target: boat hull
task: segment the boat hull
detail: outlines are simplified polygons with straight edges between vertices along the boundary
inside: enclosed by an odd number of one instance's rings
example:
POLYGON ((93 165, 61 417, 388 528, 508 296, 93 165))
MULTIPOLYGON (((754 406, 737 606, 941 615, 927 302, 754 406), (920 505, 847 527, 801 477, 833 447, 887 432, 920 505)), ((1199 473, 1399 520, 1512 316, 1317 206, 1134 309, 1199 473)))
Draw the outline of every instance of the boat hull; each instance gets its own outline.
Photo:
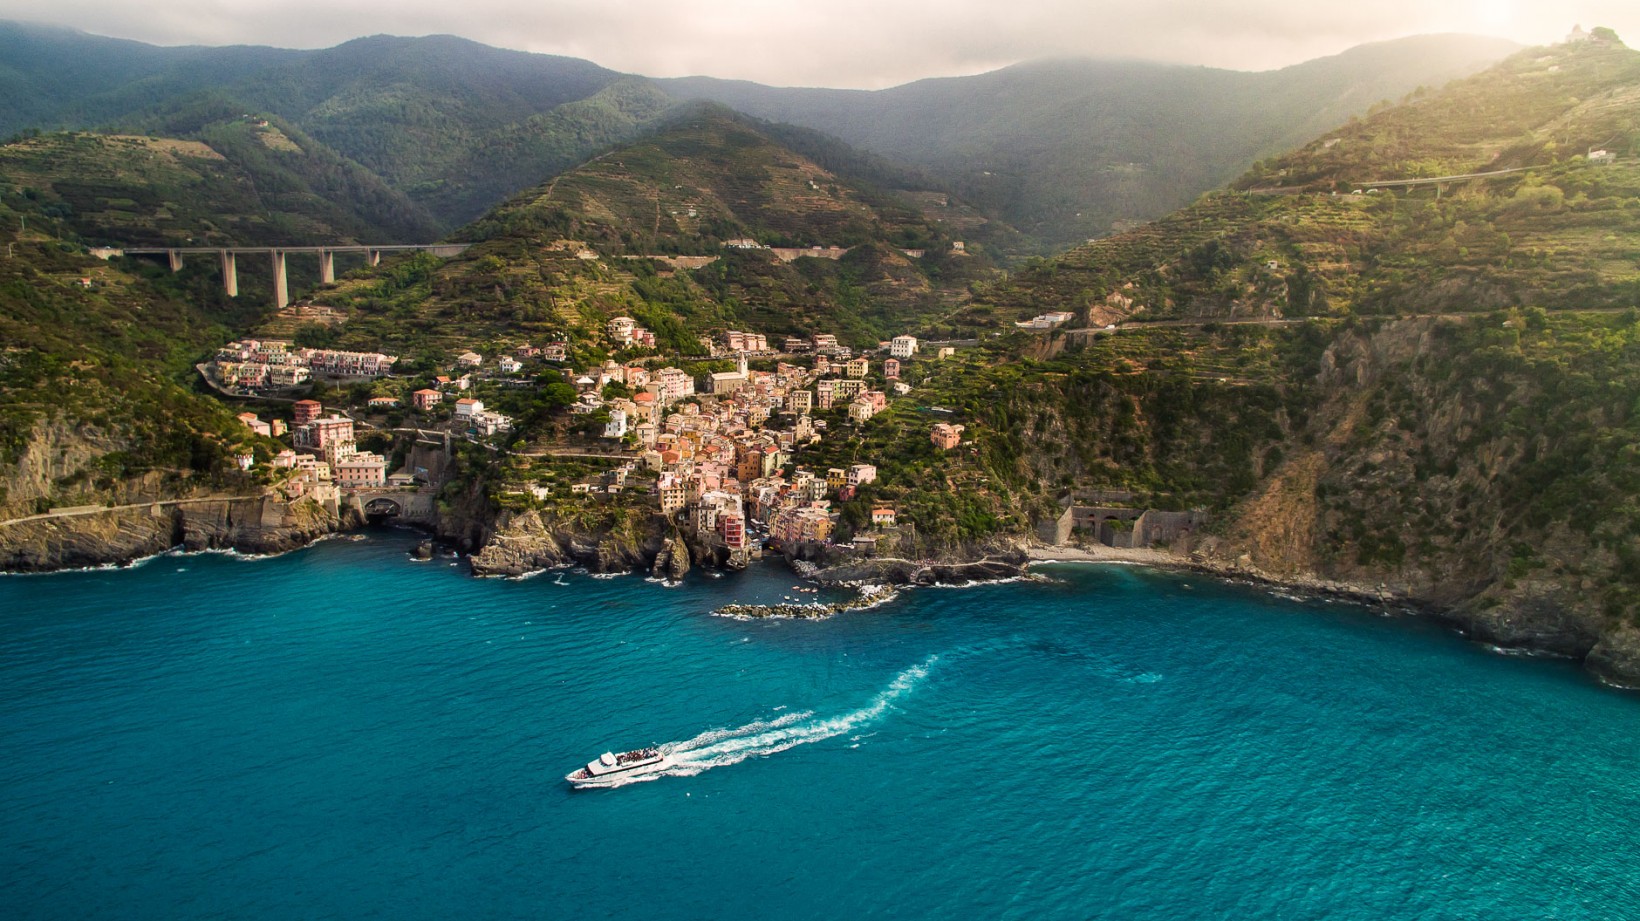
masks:
POLYGON ((577 776, 582 773, 580 769, 565 776, 565 780, 577 789, 605 788, 619 786, 636 778, 659 773, 671 768, 675 763, 670 756, 663 756, 660 760, 619 771, 588 777, 577 776))

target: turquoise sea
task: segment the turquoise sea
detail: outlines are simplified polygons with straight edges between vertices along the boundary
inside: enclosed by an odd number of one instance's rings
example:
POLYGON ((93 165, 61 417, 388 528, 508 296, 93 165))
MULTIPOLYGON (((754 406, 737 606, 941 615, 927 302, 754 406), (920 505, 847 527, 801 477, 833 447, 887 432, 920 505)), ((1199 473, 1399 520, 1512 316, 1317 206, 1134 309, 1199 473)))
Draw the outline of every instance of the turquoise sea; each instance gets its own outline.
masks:
POLYGON ((797 582, 776 566, 674 586, 564 572, 515 581, 471 578, 460 561, 410 562, 410 536, 380 531, 364 542, 332 541, 284 557, 164 556, 129 570, 0 577, 0 916, 8 919, 619 918, 1640 918, 1640 697, 1598 687, 1567 662, 1496 655, 1424 620, 1127 566, 1045 565, 1043 581, 909 592, 888 605, 819 622, 743 622, 708 615, 726 600, 780 600, 797 582), (672 742, 680 763, 672 775, 611 790, 571 791, 561 777, 601 751, 672 742))

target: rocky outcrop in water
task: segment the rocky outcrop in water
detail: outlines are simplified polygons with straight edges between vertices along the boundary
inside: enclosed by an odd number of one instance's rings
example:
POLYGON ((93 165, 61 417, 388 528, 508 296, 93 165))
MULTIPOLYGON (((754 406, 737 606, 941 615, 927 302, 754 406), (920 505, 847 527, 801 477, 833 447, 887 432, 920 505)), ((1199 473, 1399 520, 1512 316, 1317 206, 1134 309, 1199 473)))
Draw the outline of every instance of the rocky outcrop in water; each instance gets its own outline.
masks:
POLYGON ((731 604, 722 606, 711 612, 716 616, 757 619, 772 618, 806 619, 811 620, 823 619, 848 611, 881 605, 893 600, 898 595, 894 590, 884 587, 863 589, 858 597, 840 602, 788 603, 766 605, 758 604, 731 604))
MULTIPOLYGON (((544 569, 567 565, 580 565, 597 574, 651 569, 671 538, 671 525, 658 511, 649 513, 628 509, 612 508, 572 519, 560 517, 548 509, 500 513, 484 546, 470 558, 473 573, 479 575, 520 576, 544 569)), ((687 551, 681 556, 686 571, 687 551)))
POLYGON ((651 567, 650 571, 653 576, 666 578, 674 581, 682 579, 690 569, 690 547, 680 534, 675 532, 663 544, 651 567))

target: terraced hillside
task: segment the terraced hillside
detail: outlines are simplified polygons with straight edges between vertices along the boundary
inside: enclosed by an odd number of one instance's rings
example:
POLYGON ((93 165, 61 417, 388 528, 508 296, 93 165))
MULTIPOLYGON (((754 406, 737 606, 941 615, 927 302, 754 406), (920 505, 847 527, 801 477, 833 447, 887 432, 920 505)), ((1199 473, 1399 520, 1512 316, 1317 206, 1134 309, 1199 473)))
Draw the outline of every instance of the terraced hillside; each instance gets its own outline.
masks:
POLYGON ((1438 606, 1484 637, 1578 656, 1610 675, 1640 676, 1640 410, 1640 152, 1631 111, 1614 104, 1640 87, 1639 55, 1609 40, 1522 52, 1491 73, 1340 128, 1274 163, 1294 185, 1271 190, 1269 169, 1163 220, 1036 264, 984 290, 953 322, 971 329, 1001 328, 1043 309, 1073 309, 1078 329, 1005 336, 989 369, 952 380, 940 403, 963 408, 988 476, 1038 519, 1077 496, 1125 490, 1145 504, 1217 509, 1212 534, 1192 545, 1197 554, 1285 578, 1311 576, 1376 586, 1438 606), (1391 179, 1493 170, 1512 172, 1425 185, 1332 188, 1345 174, 1391 179))
POLYGON ((1640 111, 1623 103, 1640 95, 1640 55, 1612 41, 1522 51, 1490 72, 1342 127, 1300 150, 1262 165, 1227 191, 1214 193, 1166 218, 1033 265, 980 295, 967 321, 993 327, 1055 304, 1078 310, 1095 326, 1124 319, 1233 318, 1422 314, 1537 306, 1553 310, 1627 306, 1636 303, 1640 271, 1632 258, 1635 198, 1640 192, 1640 111), (1437 182, 1420 180, 1450 176, 1474 176, 1437 182))
POLYGON ((770 139, 753 123, 721 109, 707 107, 638 143, 609 152, 508 202, 457 235, 476 244, 460 258, 446 263, 412 260, 378 274, 361 276, 315 296, 349 320, 325 334, 345 344, 383 343, 407 353, 436 352, 479 342, 564 336, 596 344, 607 319, 624 313, 657 332, 663 347, 697 352, 699 336, 715 329, 748 327, 774 334, 828 331, 861 345, 916 326, 964 299, 968 283, 995 271, 979 245, 957 253, 942 228, 918 204, 841 177, 770 139))
POLYGON ((69 133, 37 135, 0 146, 0 188, 25 198, 90 245, 246 245, 316 241, 419 242, 435 238, 436 226, 424 211, 355 164, 348 163, 289 126, 266 120, 239 117, 208 122, 189 134, 192 138, 69 133))

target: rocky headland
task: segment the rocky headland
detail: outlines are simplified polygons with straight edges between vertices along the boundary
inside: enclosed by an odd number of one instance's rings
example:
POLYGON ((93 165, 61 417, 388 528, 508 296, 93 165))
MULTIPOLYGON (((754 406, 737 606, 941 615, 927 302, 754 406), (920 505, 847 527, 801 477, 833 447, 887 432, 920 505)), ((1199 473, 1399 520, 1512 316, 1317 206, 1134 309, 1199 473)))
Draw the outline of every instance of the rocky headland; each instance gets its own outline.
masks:
POLYGON ((37 572, 126 564, 176 548, 189 551, 232 550, 249 554, 272 554, 297 549, 321 537, 364 523, 345 509, 339 514, 311 501, 288 502, 273 495, 180 499, 26 518, 0 524, 0 571, 37 572))

